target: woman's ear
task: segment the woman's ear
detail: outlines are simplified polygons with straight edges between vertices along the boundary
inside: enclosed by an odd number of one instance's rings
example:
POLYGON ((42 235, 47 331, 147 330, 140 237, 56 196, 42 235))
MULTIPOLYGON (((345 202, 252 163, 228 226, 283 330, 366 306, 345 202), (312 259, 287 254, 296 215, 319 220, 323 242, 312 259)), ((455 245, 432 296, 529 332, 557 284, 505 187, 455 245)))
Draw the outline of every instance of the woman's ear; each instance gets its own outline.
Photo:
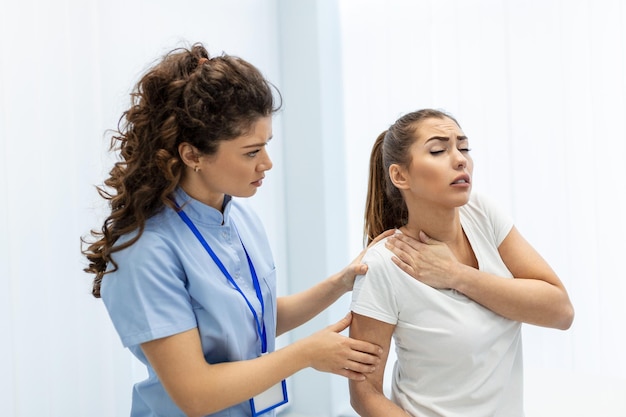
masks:
POLYGON ((194 168, 199 164, 199 156, 200 154, 194 146, 186 142, 182 142, 178 147, 178 151, 181 159, 185 165, 189 167, 194 168))
POLYGON ((408 177, 406 169, 401 166, 397 164, 391 164, 389 168, 389 175, 392 182, 396 188, 400 189, 409 189, 408 177))

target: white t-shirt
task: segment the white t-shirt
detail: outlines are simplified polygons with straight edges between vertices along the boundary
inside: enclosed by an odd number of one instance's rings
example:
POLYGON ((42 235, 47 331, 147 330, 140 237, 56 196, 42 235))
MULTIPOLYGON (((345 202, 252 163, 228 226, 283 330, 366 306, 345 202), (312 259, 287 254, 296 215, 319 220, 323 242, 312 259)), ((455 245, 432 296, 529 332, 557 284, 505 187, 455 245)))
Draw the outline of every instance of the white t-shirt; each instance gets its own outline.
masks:
MULTIPOLYGON (((454 290, 437 290, 418 281, 402 271, 391 260, 392 254, 381 241, 368 250, 362 261, 369 266, 366 276, 357 277, 353 293, 351 309, 356 313, 395 325, 393 337, 396 346, 397 360, 394 366, 392 386, 392 400, 411 415, 421 417, 523 417, 523 387, 521 323, 503 318, 454 290)), ((480 195, 473 194, 468 204, 460 208, 460 220, 477 259, 480 270, 511 280, 512 276, 498 253, 498 247, 512 228, 513 223, 480 195)))

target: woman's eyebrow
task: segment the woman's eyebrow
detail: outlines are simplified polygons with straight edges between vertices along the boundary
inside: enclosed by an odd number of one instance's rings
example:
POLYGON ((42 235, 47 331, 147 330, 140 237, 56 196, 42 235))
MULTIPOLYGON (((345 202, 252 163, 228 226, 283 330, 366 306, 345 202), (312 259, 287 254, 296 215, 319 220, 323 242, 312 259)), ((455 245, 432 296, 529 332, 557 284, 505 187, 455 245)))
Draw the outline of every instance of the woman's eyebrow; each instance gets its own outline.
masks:
POLYGON ((272 139, 272 137, 271 137, 266 140, 267 141, 252 144, 246 145, 241 148, 247 149, 245 148, 252 148, 261 147, 267 145, 272 139))
MULTIPOLYGON (((446 142, 450 140, 450 138, 445 136, 433 136, 426 140, 426 144, 427 143, 434 140, 442 141, 446 142)), ((458 141, 469 139, 465 136, 461 135, 456 137, 458 141)))
POLYGON ((444 136, 433 136, 426 140, 426 143, 436 140, 441 141, 449 141, 449 138, 444 136))

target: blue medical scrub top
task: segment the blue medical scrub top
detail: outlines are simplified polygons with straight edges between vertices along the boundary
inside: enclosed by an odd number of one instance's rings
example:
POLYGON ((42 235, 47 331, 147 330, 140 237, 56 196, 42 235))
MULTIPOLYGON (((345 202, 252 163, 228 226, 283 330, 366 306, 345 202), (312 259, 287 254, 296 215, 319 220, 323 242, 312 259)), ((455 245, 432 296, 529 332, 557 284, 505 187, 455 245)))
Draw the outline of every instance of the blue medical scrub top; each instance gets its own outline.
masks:
MULTIPOLYGON (((252 313, 243 297, 229 282, 189 228, 172 208, 165 207, 162 211, 148 220, 144 232, 138 241, 129 247, 113 254, 119 270, 105 275, 102 282, 101 294, 107 310, 123 344, 148 368, 148 378, 136 384, 133 391, 131 417, 184 416, 181 410, 172 402, 140 348, 142 343, 198 328, 205 358, 211 364, 251 359, 261 355, 261 342, 252 313)), ((276 285, 275 266, 267 237, 260 220, 242 200, 227 198, 223 213, 192 198, 179 188, 175 194, 177 201, 227 269, 261 318, 261 306, 255 291, 243 244, 250 257, 259 280, 265 306, 265 322, 269 353, 275 350, 276 316, 276 285)), ((251 416, 250 404, 246 401, 211 416, 251 416)), ((119 244, 131 238, 132 234, 119 239, 119 244)))

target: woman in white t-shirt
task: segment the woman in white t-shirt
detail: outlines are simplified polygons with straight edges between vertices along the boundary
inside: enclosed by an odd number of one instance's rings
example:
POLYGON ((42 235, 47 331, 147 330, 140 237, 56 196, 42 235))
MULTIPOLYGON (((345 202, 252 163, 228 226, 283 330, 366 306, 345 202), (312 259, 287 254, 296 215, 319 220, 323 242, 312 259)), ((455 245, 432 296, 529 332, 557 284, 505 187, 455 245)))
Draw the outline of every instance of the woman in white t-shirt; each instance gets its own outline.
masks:
POLYGON ((479 417, 519 417, 524 416, 521 329, 521 322, 561 329, 570 328, 574 312, 565 288, 553 270, 521 235, 510 220, 482 195, 471 195, 473 162, 469 154, 469 141, 454 118, 437 110, 426 109, 406 114, 379 136, 372 151, 364 230, 369 242, 383 230, 397 228, 397 234, 372 246, 362 261, 368 265, 367 279, 358 278, 353 291, 351 336, 383 347, 383 363, 388 357, 391 339, 395 342, 398 359, 394 367, 391 400, 383 394, 384 367, 380 367, 363 382, 350 381, 351 403, 360 416, 479 417))

